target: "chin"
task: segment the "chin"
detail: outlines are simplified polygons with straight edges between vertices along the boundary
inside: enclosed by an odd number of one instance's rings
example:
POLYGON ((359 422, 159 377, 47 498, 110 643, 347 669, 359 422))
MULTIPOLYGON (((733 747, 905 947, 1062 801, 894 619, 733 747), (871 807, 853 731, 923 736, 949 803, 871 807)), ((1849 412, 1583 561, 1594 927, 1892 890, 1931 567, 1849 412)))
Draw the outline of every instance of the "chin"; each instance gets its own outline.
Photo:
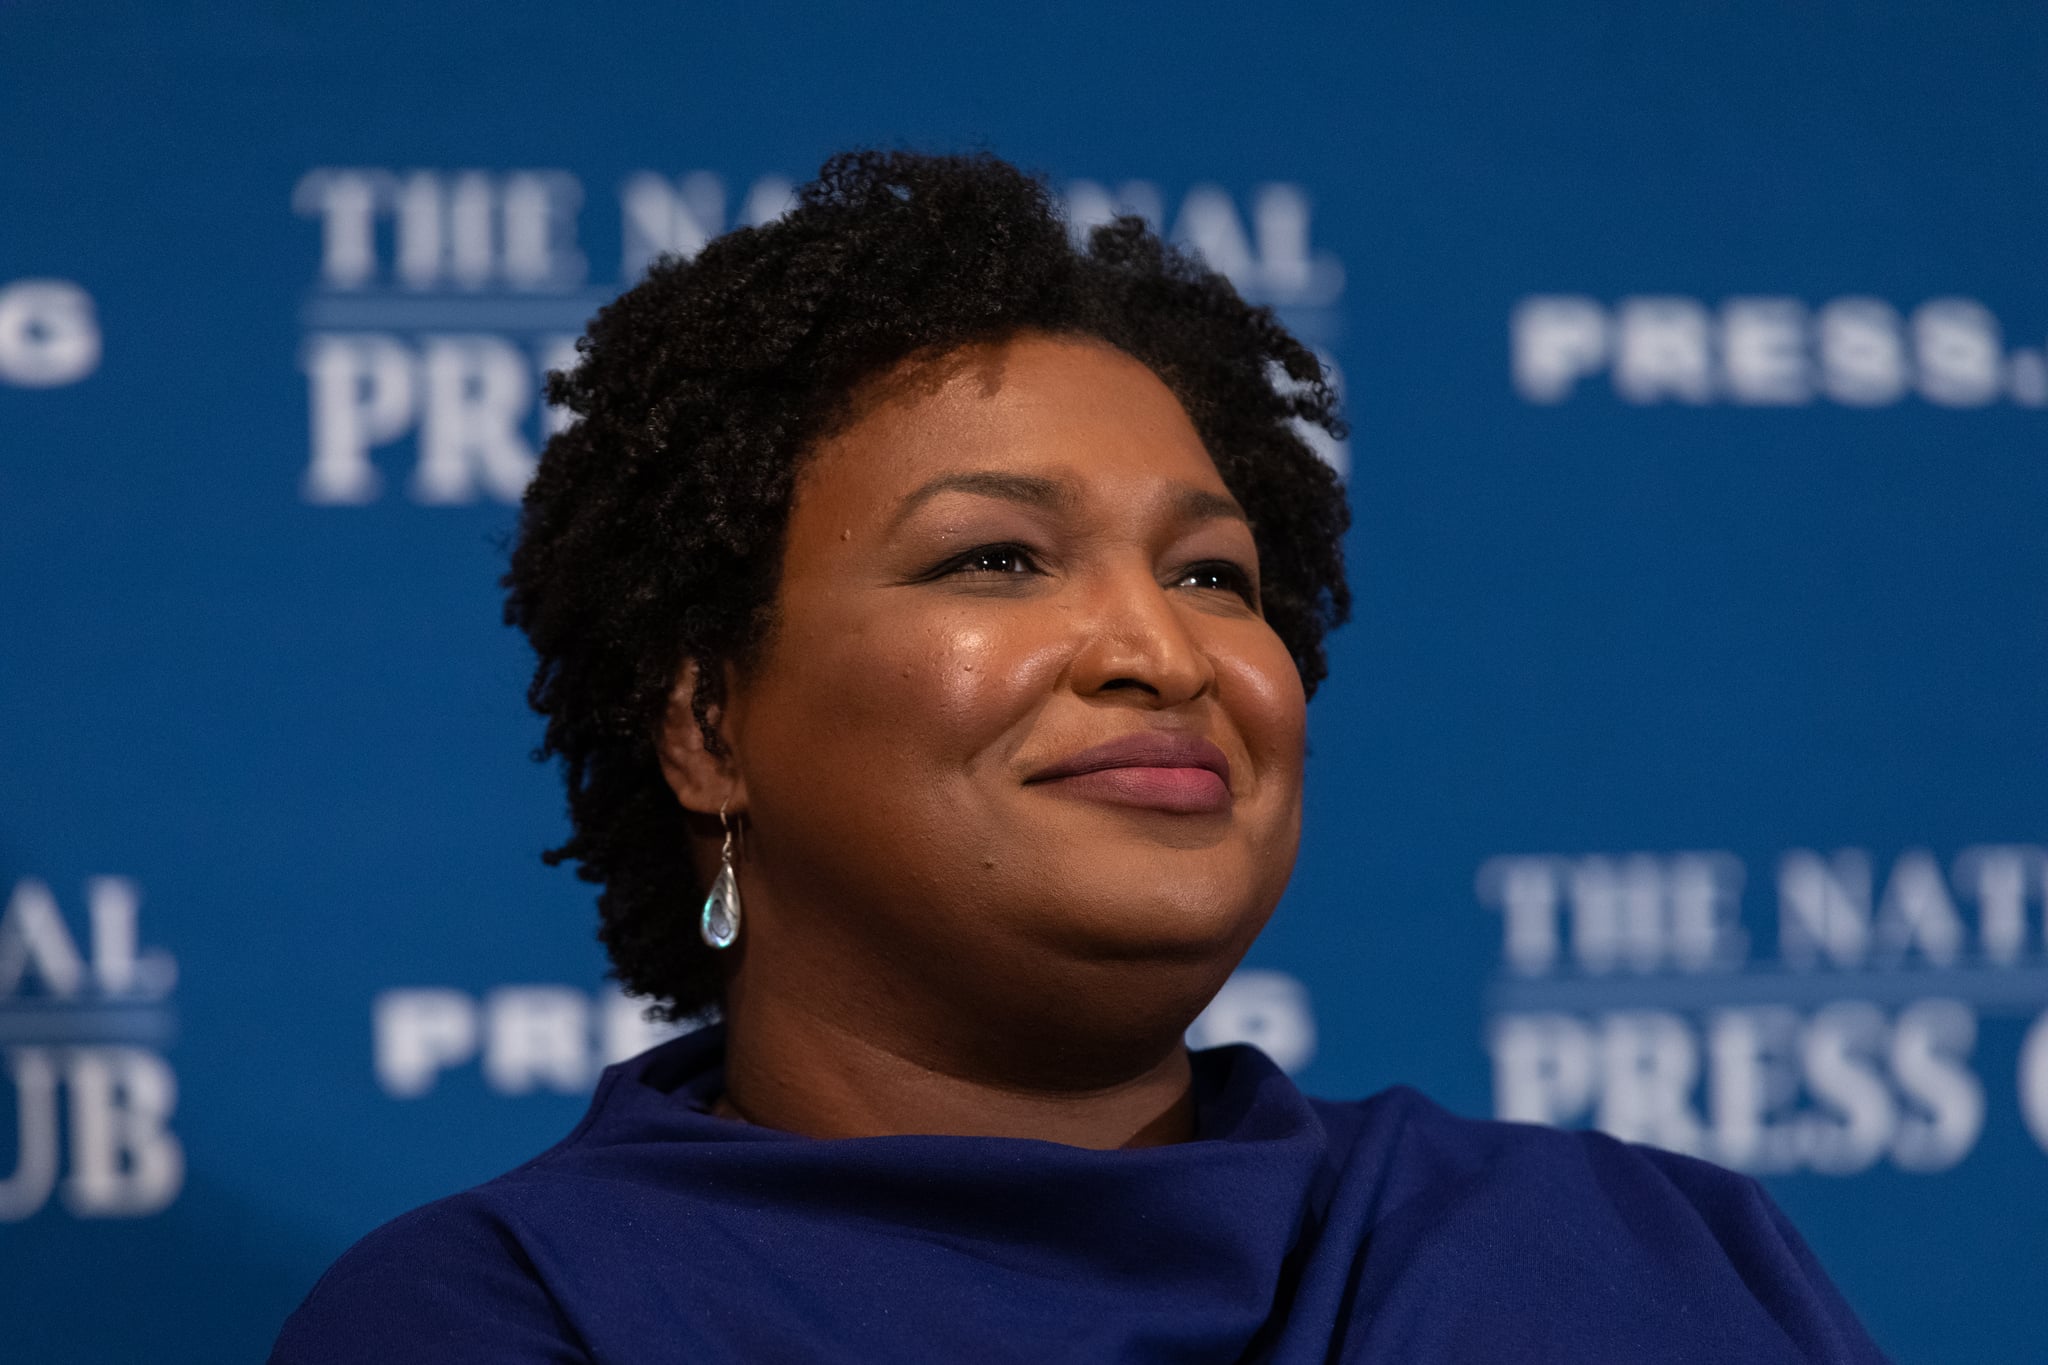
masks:
POLYGON ((1095 879, 1048 908, 1049 927, 1078 953, 1123 961, 1142 960, 1213 962, 1226 955, 1233 966, 1264 926, 1273 904, 1238 878, 1225 887, 1183 875, 1176 879, 1142 875, 1095 879))

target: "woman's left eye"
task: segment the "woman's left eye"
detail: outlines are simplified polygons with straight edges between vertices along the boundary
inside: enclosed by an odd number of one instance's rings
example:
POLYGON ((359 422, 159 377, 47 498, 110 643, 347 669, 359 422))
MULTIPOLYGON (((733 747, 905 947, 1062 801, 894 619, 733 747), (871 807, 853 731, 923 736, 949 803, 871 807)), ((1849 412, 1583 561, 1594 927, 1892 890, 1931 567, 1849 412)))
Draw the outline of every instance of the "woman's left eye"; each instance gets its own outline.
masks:
POLYGON ((1175 585, 1208 590, 1218 590, 1233 593, 1250 604, 1255 604, 1256 594, 1250 574, 1238 565, 1225 561, 1208 561, 1191 566, 1183 571, 1175 585))

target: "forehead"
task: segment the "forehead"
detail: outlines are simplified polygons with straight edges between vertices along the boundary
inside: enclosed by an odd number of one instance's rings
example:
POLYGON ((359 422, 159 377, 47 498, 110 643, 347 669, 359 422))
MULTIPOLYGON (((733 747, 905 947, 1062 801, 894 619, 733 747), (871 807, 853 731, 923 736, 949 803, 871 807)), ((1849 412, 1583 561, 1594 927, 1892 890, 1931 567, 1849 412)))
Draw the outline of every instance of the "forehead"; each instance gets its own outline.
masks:
POLYGON ((977 470, 1058 478, 1082 497, 1131 497, 1162 483, 1226 491, 1200 436, 1172 391, 1144 364, 1106 343, 1090 339, 1030 334, 905 363, 861 388, 843 425, 818 446, 798 482, 797 505, 830 503, 841 516, 879 510, 936 475, 977 470))

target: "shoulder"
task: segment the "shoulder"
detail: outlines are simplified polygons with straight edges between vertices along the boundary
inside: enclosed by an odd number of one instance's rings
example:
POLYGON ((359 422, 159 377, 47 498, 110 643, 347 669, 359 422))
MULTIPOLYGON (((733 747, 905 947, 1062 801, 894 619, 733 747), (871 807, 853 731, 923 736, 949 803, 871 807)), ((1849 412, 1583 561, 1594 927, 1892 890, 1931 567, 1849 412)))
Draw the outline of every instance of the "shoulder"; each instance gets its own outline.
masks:
POLYGON ((1705 1332, 1767 1359, 1860 1362, 1884 1359, 1796 1230, 1755 1179, 1695 1158, 1615 1140, 1604 1134, 1460 1117, 1404 1086, 1355 1104, 1314 1103, 1346 1150, 1344 1184, 1361 1200, 1359 1230, 1373 1243, 1367 1266, 1384 1316, 1446 1312, 1454 1304, 1434 1301, 1450 1287, 1481 1298, 1455 1305, 1476 1332, 1548 1333, 1587 1359, 1602 1359, 1606 1344, 1626 1342, 1646 1360, 1687 1332, 1705 1332))
POLYGON ((572 1362, 586 1359, 572 1327, 548 1293, 515 1232, 485 1187, 434 1202, 396 1218, 362 1238, 332 1265, 285 1324, 270 1357, 271 1365, 320 1365, 356 1361, 478 1363, 572 1362))
POLYGON ((677 1178, 664 1164, 695 1145, 678 1139, 679 1112, 670 1094, 718 1058, 721 1042, 714 1031, 704 1030, 671 1040, 604 1070, 582 1121, 554 1147, 491 1181, 404 1214, 363 1237, 333 1264, 286 1323, 271 1354, 272 1365, 313 1365, 348 1362, 520 1365, 587 1360, 586 1340, 616 1301, 620 1271, 651 1232, 643 1225, 646 1196, 677 1178))
POLYGON ((1603 1133, 1466 1117, 1453 1113, 1409 1086, 1395 1086, 1366 1100, 1351 1103, 1311 1100, 1349 1160, 1378 1163, 1390 1180, 1393 1203, 1409 1197, 1470 1195, 1484 1191, 1535 1203, 1563 1196, 1577 1203, 1623 1201, 1636 1208, 1645 1196, 1677 1213, 1688 1207, 1700 1215, 1751 1211, 1768 1198, 1754 1179, 1708 1162, 1666 1150, 1622 1142, 1603 1133))
POLYGON ((375 1359, 393 1365, 433 1362, 437 1365, 523 1365, 587 1360, 576 1331, 534 1262, 524 1229, 534 1215, 566 1202, 563 1183, 550 1177, 564 1159, 576 1153, 600 1115, 622 1067, 612 1067, 602 1076, 590 1109, 572 1132, 548 1151, 489 1182, 407 1212, 370 1232, 337 1258, 285 1323, 270 1355, 270 1365, 322 1365, 375 1359))

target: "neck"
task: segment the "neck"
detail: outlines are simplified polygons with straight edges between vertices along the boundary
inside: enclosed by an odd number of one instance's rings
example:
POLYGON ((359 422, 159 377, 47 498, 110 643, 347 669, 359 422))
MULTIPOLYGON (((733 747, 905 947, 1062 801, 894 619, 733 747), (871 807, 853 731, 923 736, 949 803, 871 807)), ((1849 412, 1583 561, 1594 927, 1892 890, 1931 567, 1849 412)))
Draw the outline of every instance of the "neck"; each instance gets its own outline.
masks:
POLYGON ((782 998, 771 1002, 735 990, 728 1001, 725 1091, 717 1111, 767 1127, 822 1138, 915 1134, 1022 1137, 1100 1150, 1184 1142, 1193 1136, 1192 1076, 1186 1047, 1176 1042, 1160 1055, 1134 1058, 1125 1075, 1105 1084, 1068 1089, 950 1066, 782 998))

